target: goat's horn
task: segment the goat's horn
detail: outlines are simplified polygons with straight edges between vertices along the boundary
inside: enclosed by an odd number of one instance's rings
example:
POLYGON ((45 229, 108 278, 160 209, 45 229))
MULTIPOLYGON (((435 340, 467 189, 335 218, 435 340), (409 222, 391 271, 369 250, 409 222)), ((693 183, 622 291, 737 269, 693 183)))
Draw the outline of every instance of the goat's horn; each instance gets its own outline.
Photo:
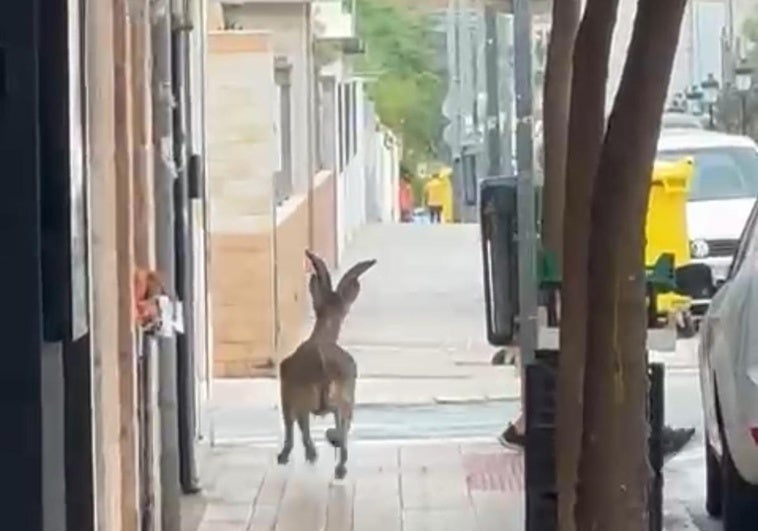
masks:
POLYGON ((331 276, 330 275, 328 269, 322 259, 314 253, 306 249, 305 254, 312 264, 316 274, 316 276, 323 287, 327 289, 331 292, 332 288, 331 276))
POLYGON ((376 264, 377 260, 373 259, 371 260, 361 261, 350 268, 343 276, 339 282, 337 288, 338 292, 346 286, 350 282, 358 279, 365 272, 376 264))

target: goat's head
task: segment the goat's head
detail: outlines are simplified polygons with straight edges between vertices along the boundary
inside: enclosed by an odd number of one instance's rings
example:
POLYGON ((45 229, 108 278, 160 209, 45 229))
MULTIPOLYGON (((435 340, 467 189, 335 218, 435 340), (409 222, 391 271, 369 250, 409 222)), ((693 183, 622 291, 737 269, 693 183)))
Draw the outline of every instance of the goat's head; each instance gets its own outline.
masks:
POLYGON ((333 288, 330 274, 322 259, 307 249, 305 253, 314 268, 309 281, 309 289, 317 319, 335 320, 337 325, 341 324, 353 304, 359 295, 360 289, 359 277, 375 264, 377 260, 367 260, 359 262, 351 267, 342 277, 335 288, 333 288))

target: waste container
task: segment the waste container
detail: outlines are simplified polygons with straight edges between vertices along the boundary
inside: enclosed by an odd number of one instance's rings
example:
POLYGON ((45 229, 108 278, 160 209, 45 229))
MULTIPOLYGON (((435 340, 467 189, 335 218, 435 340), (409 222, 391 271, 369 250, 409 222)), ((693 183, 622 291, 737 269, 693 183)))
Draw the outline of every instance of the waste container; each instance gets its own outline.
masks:
MULTIPOLYGON (((519 311, 518 296, 518 262, 517 189, 518 177, 487 177, 480 182, 480 222, 487 330, 488 341, 495 346, 511 345, 517 330, 517 316, 519 311)), ((537 262, 540 285, 557 277, 554 264, 551 258, 538 249, 537 262)), ((535 190, 535 209, 536 213, 541 190, 535 190)))
POLYGON ((674 255, 674 266, 678 267, 688 264, 691 258, 687 227, 686 206, 690 183, 694 168, 694 161, 688 157, 675 162, 656 161, 653 169, 646 221, 646 237, 645 262, 648 267, 653 267, 663 253, 670 253, 674 255))
POLYGON ((645 262, 648 274, 649 295, 656 298, 649 306, 655 309, 656 317, 666 317, 688 315, 690 310, 691 298, 676 291, 675 269, 688 265, 691 259, 687 223, 686 206, 689 189, 694 169, 694 161, 690 156, 677 161, 656 161, 653 168, 646 220, 646 234, 645 262))
POLYGON ((513 340, 515 333, 515 318, 518 312, 518 265, 517 242, 517 182, 515 178, 489 178, 482 181, 480 187, 480 224, 485 296, 486 322, 487 337, 490 344, 497 346, 509 345, 513 340))

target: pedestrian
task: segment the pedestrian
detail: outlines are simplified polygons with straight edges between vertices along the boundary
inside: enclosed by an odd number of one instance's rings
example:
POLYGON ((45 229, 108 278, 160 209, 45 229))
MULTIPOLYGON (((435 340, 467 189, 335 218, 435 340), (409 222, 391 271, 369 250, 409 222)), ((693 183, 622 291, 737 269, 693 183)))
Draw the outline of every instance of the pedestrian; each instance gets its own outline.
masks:
MULTIPOLYGON (((524 449, 526 442, 526 423, 524 413, 525 406, 524 402, 526 394, 522 375, 521 388, 521 408, 515 420, 509 423, 504 430, 498 437, 498 441, 505 447, 519 450, 524 449)), ((662 428, 662 444, 664 457, 668 457, 681 451, 693 437, 695 432, 695 428, 674 428, 667 425, 662 428)), ((524 374, 520 366, 520 356, 516 355, 515 360, 519 370, 520 374, 524 374)), ((505 356, 497 356, 498 364, 505 364, 505 356)))
POLYGON ((399 195, 400 221, 404 223, 412 222, 413 218, 413 213, 414 199, 410 173, 405 166, 401 166, 400 170, 399 195))
POLYGON ((441 223, 443 207, 445 200, 445 186, 438 172, 434 173, 424 187, 424 197, 429 217, 431 223, 441 223))

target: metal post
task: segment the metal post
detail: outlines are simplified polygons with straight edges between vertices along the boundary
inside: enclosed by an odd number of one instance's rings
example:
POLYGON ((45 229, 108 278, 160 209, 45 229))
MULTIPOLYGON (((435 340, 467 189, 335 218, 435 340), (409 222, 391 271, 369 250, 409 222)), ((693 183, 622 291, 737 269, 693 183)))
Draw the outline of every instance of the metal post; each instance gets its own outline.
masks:
POLYGON ((742 127, 741 125, 742 134, 746 136, 748 128, 747 113, 747 93, 743 91, 741 94, 741 119, 742 127))
POLYGON ((711 130, 715 130, 714 113, 713 105, 711 102, 709 105, 709 129, 711 130))
POLYGON ((534 362, 534 358, 537 339, 537 324, 536 231, 535 193, 533 163, 532 110, 531 10, 529 0, 514 0, 514 59, 517 127, 516 132, 517 150, 518 202, 517 207, 518 219, 519 311, 519 339, 522 363, 524 367, 534 362))
MULTIPOLYGON (((154 177, 156 237, 156 257, 157 267, 166 288, 173 298, 176 282, 175 275, 174 188, 177 175, 174 162, 173 135, 173 103, 171 71, 171 16, 169 0, 154 0, 151 4, 151 30, 153 69, 152 83, 153 89, 153 116, 155 171, 154 177)), ((175 337, 163 337, 158 340, 159 354, 159 401, 161 436, 161 454, 160 458, 162 523, 162 531, 180 531, 180 499, 178 431, 177 349, 175 337)))
POLYGON ((195 430, 195 391, 194 284, 192 222, 189 187, 189 159, 191 142, 189 96, 189 33, 192 29, 186 0, 172 0, 172 87, 175 104, 173 117, 174 159, 177 171, 174 185, 175 233, 175 273, 177 295, 181 301, 183 308, 184 332, 177 337, 177 378, 179 469, 181 486, 184 493, 195 493, 199 491, 199 485, 194 448, 195 430))
POLYGON ((489 176, 500 176, 502 172, 502 146, 499 119, 500 112, 499 99, 499 88, 498 55, 499 48, 497 26, 497 13, 494 7, 487 5, 485 9, 485 36, 487 105, 486 134, 487 144, 488 172, 489 176))

